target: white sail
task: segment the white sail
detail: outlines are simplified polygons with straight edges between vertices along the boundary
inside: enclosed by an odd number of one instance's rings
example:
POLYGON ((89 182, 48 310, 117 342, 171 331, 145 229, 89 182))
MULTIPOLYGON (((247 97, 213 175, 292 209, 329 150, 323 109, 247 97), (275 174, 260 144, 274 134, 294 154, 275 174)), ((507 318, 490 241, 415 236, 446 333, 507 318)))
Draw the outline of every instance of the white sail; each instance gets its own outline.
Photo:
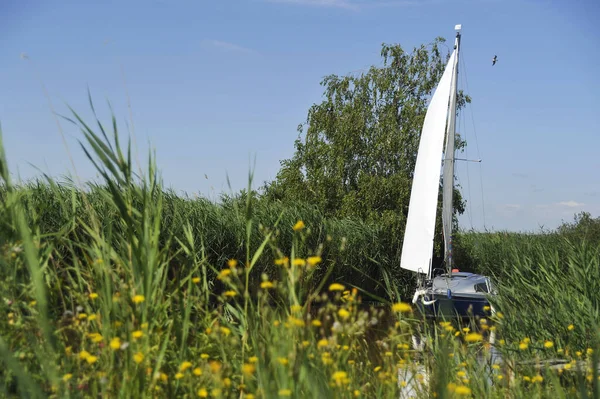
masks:
POLYGON ((428 273, 432 256, 436 214, 438 198, 443 147, 453 71, 456 54, 456 49, 451 55, 444 72, 430 103, 425 117, 421 135, 410 198, 408 217, 404 237, 400 264, 402 268, 416 272, 428 273))

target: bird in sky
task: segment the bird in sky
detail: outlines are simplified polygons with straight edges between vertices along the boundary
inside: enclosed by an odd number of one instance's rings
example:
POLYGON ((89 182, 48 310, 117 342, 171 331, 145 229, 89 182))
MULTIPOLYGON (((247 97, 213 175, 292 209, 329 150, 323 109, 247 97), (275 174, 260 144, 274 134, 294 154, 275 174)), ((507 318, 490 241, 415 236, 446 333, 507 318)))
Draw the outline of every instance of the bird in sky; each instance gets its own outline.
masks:
POLYGON ((497 61, 497 55, 495 55, 492 60, 493 61, 492 66, 494 66, 497 61))

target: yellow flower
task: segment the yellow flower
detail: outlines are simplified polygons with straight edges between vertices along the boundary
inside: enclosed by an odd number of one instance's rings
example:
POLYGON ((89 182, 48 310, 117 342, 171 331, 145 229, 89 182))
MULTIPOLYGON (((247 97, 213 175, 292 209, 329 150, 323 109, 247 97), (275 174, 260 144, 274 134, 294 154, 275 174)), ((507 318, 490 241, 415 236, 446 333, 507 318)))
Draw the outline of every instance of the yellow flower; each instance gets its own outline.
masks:
POLYGON ((250 393, 246 393, 248 394, 245 394, 244 399, 255 399, 255 395, 250 393))
POLYGON ((72 377, 73 375, 69 373, 65 374, 62 378, 62 380, 66 382, 67 381, 69 381, 72 377))
POLYGON ((470 388, 466 386, 461 385, 456 387, 454 391, 457 395, 469 395, 471 394, 471 390, 470 388))
POLYGON ((574 330, 575 326, 572 324, 571 324, 567 327, 569 331, 570 331, 574 330))
POLYGON ((103 338, 101 334, 97 333, 93 333, 89 335, 89 336, 93 342, 98 343, 103 341, 103 338))
POLYGON ((159 375, 160 380, 163 382, 167 382, 168 380, 168 375, 166 373, 162 372, 159 375))
POLYGON ((298 312, 302 310, 302 306, 298 304, 294 304, 296 305, 292 305, 290 309, 291 309, 292 312, 298 312))
POLYGON ((306 263, 307 262, 303 259, 299 258, 295 258, 293 261, 293 265, 295 266, 299 266, 300 267, 305 265, 306 263))
POLYGON ((543 377, 541 375, 537 375, 533 377, 531 381, 534 383, 537 382, 541 382, 543 381, 543 377))
POLYGON ((283 357, 280 357, 277 359, 280 364, 285 366, 286 365, 290 362, 289 361, 287 358, 283 357))
POLYGON ((483 308, 483 310, 487 312, 488 311, 491 309, 490 306, 485 305, 483 308))
POLYGON ((360 391, 358 390, 354 390, 353 394, 354 394, 355 397, 359 397, 360 395, 360 391))
POLYGON ((82 320, 87 318, 87 314, 83 313, 80 313, 78 316, 79 319, 82 320))
POLYGON ((374 372, 377 372, 381 370, 383 368, 380 366, 378 366, 374 368, 374 372))
POLYGON ((176 373, 175 375, 175 379, 180 379, 184 377, 184 374, 179 372, 180 373, 176 373))
POLYGON ((409 304, 402 302, 398 302, 400 303, 396 303, 392 306, 392 310, 395 312, 400 312, 404 313, 409 312, 413 309, 412 308, 409 304))
POLYGON ((460 372, 457 372, 457 376, 460 378, 464 377, 466 376, 466 372, 462 371, 458 371, 460 372))
POLYGON ((290 389, 282 389, 278 391, 279 395, 279 396, 283 396, 286 397, 291 396, 292 393, 290 389))
POLYGON ((320 256, 312 256, 307 258, 307 262, 309 266, 314 266, 320 263, 321 263, 322 259, 320 256))
POLYGON ((208 359, 209 357, 209 355, 205 353, 203 353, 199 356, 203 359, 208 359))
POLYGON ((83 360, 87 359, 90 355, 91 357, 90 353, 84 350, 82 350, 79 354, 79 358, 83 360))
POLYGON ((544 343, 544 347, 547 348, 552 348, 554 345, 552 341, 545 341, 544 343))
POLYGON ((96 320, 98 316, 96 314, 92 314, 88 316, 88 320, 91 321, 96 320))
POLYGON ((348 381, 347 374, 346 372, 342 371, 337 371, 333 373, 332 378, 337 385, 339 385, 348 381))
POLYGON ((210 363, 209 361, 209 366, 212 373, 216 374, 217 373, 221 370, 222 366, 220 362, 218 361, 211 361, 210 363))
POLYGON ((269 281, 263 281, 260 285, 261 288, 264 289, 269 289, 274 287, 273 283, 269 281))
POLYGON ((194 277, 193 279, 192 277, 192 281, 194 284, 198 284, 201 280, 200 277, 194 277))
POLYGON ((284 257, 275 260, 275 265, 284 266, 282 265, 287 265, 289 261, 289 259, 288 257, 284 257))
POLYGON ((334 283, 329 286, 329 291, 344 291, 345 289, 345 288, 342 284, 336 283, 334 283))
POLYGON ((522 350, 526 350, 528 348, 528 344, 524 342, 522 342, 519 344, 519 348, 522 350))
POLYGON ((229 290, 224 292, 224 296, 229 297, 233 297, 237 295, 236 291, 232 290, 229 290))
POLYGON ((235 268, 237 266, 238 262, 236 259, 232 259, 228 260, 228 267, 233 268, 235 268))
POLYGON ((148 327, 148 323, 142 323, 141 326, 142 329, 147 329, 148 327))
POLYGON ((242 366, 242 372, 247 375, 252 375, 255 371, 256 368, 254 364, 248 363, 247 363, 242 366))
POLYGON ((305 348, 309 346, 310 344, 310 342, 306 340, 302 341, 302 346, 305 348))
POLYGON ((220 327, 220 330, 223 335, 228 336, 230 335, 231 331, 229 328, 225 327, 220 327))
POLYGON ((302 220, 298 220, 294 226, 293 225, 293 230, 296 231, 302 230, 305 226, 304 222, 302 220))
POLYGON ((231 386, 231 382, 230 378, 227 378, 227 377, 223 379, 223 384, 227 387, 231 386))
POLYGON ((322 324, 320 320, 312 320, 311 324, 316 327, 320 327, 322 324))
POLYGON ((224 269, 220 271, 217 277, 220 280, 222 280, 226 278, 232 273, 231 270, 232 269, 224 269))
POLYGON ((136 339, 139 338, 141 338, 143 336, 143 332, 141 330, 137 330, 132 333, 132 337, 136 339))
POLYGON ((98 294, 96 293, 90 293, 89 296, 89 298, 93 300, 94 299, 98 298, 98 294))
POLYGON ((258 357, 254 356, 251 357, 247 360, 251 363, 257 363, 258 361, 258 357))
POLYGON ((114 350, 118 350, 121 346, 121 342, 119 337, 114 337, 110 342, 109 346, 114 350))
POLYGON ((137 304, 141 303, 145 301, 145 297, 142 295, 136 295, 133 297, 133 301, 136 305, 137 304))
POLYGON ((475 342, 482 341, 483 337, 481 334, 477 333, 470 333, 465 336, 465 340, 468 342, 475 342))
POLYGON ((85 360, 90 364, 91 364, 95 363, 98 359, 97 357, 93 355, 89 355, 85 360))
POLYGON ((341 318, 345 320, 349 318, 350 316, 350 312, 348 310, 344 309, 340 309, 338 312, 338 314, 341 318))
POLYGON ((144 360, 144 356, 141 352, 137 352, 133 357, 134 362, 138 364, 142 362, 144 360))
POLYGON ((386 357, 390 357, 394 354, 392 352, 388 351, 386 353, 385 351, 385 355, 386 357))
POLYGON ((493 363, 492 368, 496 370, 500 369, 500 366, 498 364, 494 364, 493 363))
POLYGON ((200 388, 197 393, 200 398, 206 398, 208 397, 208 393, 206 389, 204 388, 200 388))
POLYGON ((317 346, 319 348, 326 347, 330 344, 329 343, 326 339, 322 339, 318 341, 317 346))
POLYGON ((200 368, 196 368, 193 370, 193 374, 197 376, 198 376, 202 375, 202 370, 200 368))
POLYGON ((192 367, 192 363, 188 361, 185 361, 181 363, 179 370, 182 372, 186 371, 188 368, 192 367))

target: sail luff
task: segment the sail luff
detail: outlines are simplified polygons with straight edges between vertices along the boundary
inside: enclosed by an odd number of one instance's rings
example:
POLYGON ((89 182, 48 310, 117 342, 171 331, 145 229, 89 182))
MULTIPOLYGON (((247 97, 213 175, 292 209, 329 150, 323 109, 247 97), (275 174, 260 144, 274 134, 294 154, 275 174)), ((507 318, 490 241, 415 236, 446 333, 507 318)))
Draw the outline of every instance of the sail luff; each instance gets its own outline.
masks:
POLYGON ((429 105, 423 125, 413 179, 409 205, 409 209, 403 243, 400 267, 415 272, 430 273, 438 198, 441 166, 445 132, 453 73, 456 55, 456 49, 451 55, 447 65, 429 105))
POLYGON ((442 216, 444 243, 444 258, 447 271, 450 275, 452 268, 452 241, 453 202, 455 151, 455 132, 456 114, 457 92, 457 72, 459 55, 460 35, 458 31, 455 42, 455 48, 456 56, 454 61, 451 88, 450 91, 450 102, 446 138, 446 148, 444 153, 443 174, 442 216))

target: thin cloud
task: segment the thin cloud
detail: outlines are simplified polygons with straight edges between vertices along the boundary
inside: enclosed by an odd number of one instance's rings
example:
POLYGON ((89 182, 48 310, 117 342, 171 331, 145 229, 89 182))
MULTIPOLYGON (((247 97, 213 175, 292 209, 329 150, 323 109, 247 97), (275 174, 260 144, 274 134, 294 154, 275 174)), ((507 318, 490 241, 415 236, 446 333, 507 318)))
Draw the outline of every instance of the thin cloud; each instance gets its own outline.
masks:
POLYGON ((574 208, 581 207, 585 205, 584 203, 580 203, 572 200, 568 201, 565 201, 557 203, 557 205, 566 207, 570 208, 574 208))
POLYGON ((210 47, 215 48, 226 51, 247 54, 254 54, 258 53, 255 50, 248 48, 232 43, 224 41, 208 39, 204 39, 201 43, 203 47, 210 47))

